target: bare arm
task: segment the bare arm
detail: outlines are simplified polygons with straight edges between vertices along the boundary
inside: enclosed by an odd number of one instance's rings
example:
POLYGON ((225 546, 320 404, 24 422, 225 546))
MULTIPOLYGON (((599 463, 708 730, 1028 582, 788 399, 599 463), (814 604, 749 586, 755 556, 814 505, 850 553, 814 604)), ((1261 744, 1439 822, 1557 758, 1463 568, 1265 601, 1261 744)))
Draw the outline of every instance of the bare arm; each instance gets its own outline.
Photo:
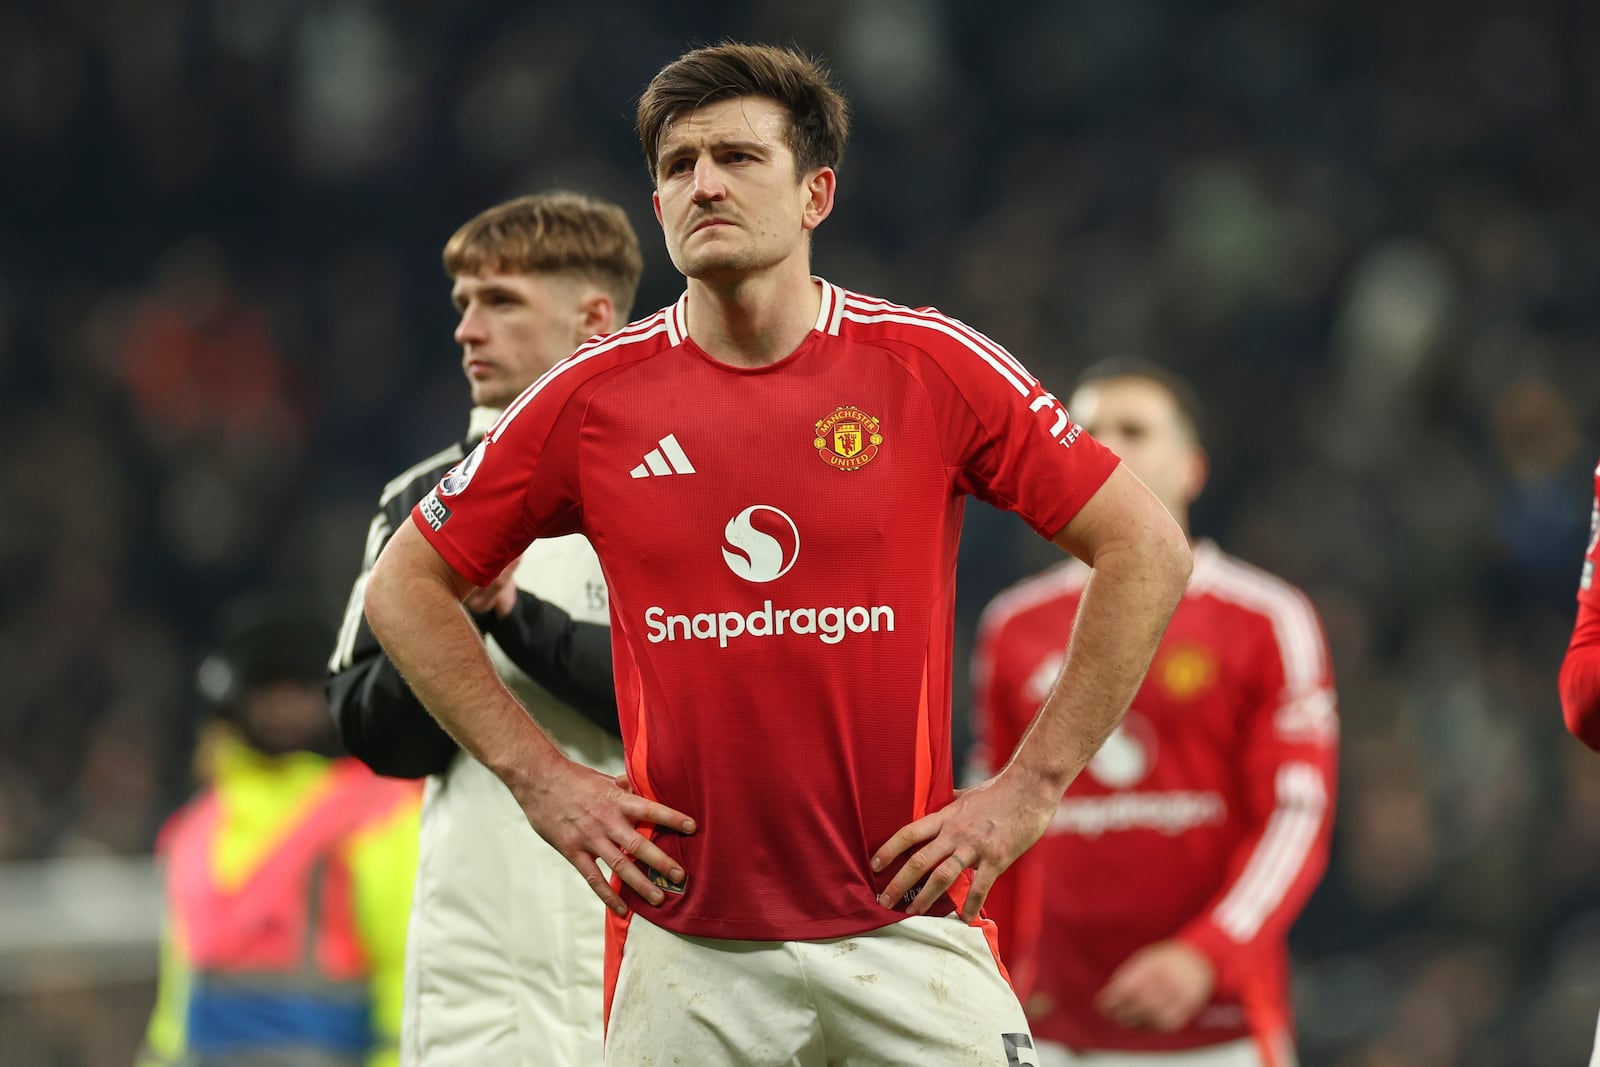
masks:
POLYGON ((873 857, 874 870, 881 870, 915 844, 927 843, 907 860, 879 901, 893 907, 926 876, 927 882, 906 910, 921 914, 970 867, 974 875, 961 910, 962 919, 973 922, 994 880, 1043 834, 1066 789, 1119 722, 1137 690, 1187 583, 1193 561, 1183 532, 1156 497, 1121 464, 1054 541, 1091 565, 1093 573, 1086 587, 1063 670, 1009 761, 995 777, 959 795, 949 806, 903 828, 873 857))
POLYGON ((1168 623, 1186 587, 1193 561, 1182 530, 1159 502, 1125 466, 1119 465, 1102 488, 1053 541, 1092 566, 1062 671, 1006 768, 1053 794, 1052 807, 1120 721, 1143 680, 1168 623))
POLYGON ((637 820, 692 833, 694 823, 681 813, 632 794, 613 779, 567 759, 544 734, 498 677, 475 627, 459 602, 474 587, 451 568, 409 520, 390 539, 372 572, 363 600, 367 619, 382 645, 420 700, 458 743, 505 782, 538 832, 579 869, 597 895, 620 914, 625 908, 594 862, 601 859, 645 899, 659 904, 664 895, 628 857, 635 857, 681 883, 683 870, 637 830, 637 820))

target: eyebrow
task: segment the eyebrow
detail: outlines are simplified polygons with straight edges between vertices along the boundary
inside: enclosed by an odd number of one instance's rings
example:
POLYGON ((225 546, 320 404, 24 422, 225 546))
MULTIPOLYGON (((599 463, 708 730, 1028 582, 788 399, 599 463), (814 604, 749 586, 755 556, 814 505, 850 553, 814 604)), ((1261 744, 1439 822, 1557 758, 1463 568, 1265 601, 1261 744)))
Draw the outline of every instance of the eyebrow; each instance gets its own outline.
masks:
POLYGON ((514 290, 508 287, 496 284, 487 284, 474 289, 468 289, 452 290, 450 297, 452 305, 460 309, 474 295, 480 296, 500 295, 521 301, 521 296, 514 290))
MULTIPOLYGON (((733 140, 724 139, 711 142, 705 147, 712 151, 738 150, 747 152, 752 150, 769 151, 771 146, 762 141, 745 139, 733 140)), ((658 156, 657 165, 664 163, 669 159, 688 151, 693 146, 686 144, 669 144, 663 146, 658 156)))

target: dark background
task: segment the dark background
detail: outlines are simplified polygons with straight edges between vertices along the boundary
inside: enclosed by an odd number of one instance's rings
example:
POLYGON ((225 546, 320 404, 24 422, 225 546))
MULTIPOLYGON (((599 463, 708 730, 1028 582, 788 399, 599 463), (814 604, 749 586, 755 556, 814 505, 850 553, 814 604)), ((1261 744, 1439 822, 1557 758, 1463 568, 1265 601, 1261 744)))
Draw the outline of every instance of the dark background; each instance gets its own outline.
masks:
MULTIPOLYGON (((1600 426, 1596 107, 1600 107, 1600 8, 1590 2, 1076 2, 544 3, 333 0, 63 0, 0 8, 0 462, 7 468, 0 540, 0 864, 82 855, 147 856, 159 823, 192 789, 193 675, 214 612, 235 593, 271 584, 312 594, 337 621, 382 483, 462 432, 467 404, 438 249, 459 222, 503 197, 568 184, 627 204, 648 259, 637 315, 673 300, 682 287, 662 248, 631 123, 635 96, 664 61, 723 37, 794 44, 828 57, 857 112, 835 212, 816 239, 817 271, 848 287, 953 313, 996 337, 1064 396, 1079 368, 1106 355, 1150 356, 1194 378, 1204 401, 1214 478, 1195 515, 1198 533, 1308 589, 1323 613, 1335 657, 1346 737, 1334 866, 1295 934, 1303 1061, 1309 1067, 1580 1064, 1600 1009, 1600 760, 1563 734, 1554 685, 1585 536, 1600 426)), ((152 995, 146 980, 101 981, 48 958, 0 978, 0 1032, 6 1063, 125 1064, 152 995)), ((958 660, 984 601, 1055 553, 1013 519, 973 505, 962 552, 958 660)))

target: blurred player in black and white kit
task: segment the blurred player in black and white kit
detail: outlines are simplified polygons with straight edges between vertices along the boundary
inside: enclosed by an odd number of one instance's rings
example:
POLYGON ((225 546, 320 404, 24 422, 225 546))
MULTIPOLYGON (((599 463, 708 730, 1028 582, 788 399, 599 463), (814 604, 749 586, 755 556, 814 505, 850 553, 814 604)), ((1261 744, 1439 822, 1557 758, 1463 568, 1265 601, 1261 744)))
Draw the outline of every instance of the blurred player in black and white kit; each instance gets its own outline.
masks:
MULTIPOLYGON (((368 573, 392 533, 442 477, 470 478, 478 439, 517 395, 587 338, 612 331, 627 319, 643 266, 638 240, 622 208, 580 195, 559 191, 498 204, 460 227, 442 253, 460 319, 455 332, 473 403, 467 437, 403 471, 386 486, 368 534, 363 561, 330 665, 329 695, 347 749, 384 775, 429 778, 421 823, 420 857, 408 948, 402 1064, 432 1067, 592 1064, 601 1060, 604 908, 570 864, 539 837, 502 783, 454 744, 413 695, 366 625, 361 604, 368 573)), ((466 602, 502 678, 569 757, 609 774, 623 771, 614 692, 607 591, 596 555, 582 535, 541 540, 466 602)))

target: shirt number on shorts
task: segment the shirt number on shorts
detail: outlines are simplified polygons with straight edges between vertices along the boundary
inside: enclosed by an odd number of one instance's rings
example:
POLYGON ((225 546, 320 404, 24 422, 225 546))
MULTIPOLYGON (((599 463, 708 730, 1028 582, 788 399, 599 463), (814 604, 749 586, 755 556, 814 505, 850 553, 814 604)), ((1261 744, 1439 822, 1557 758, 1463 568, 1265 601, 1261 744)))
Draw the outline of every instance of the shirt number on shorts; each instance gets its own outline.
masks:
POLYGON ((1003 1033, 1001 1037, 1004 1045, 1008 1067, 1035 1067, 1037 1061, 1030 1055, 1027 1059, 1023 1059, 1019 1053, 1021 1049, 1033 1050, 1034 1046, 1030 1035, 1023 1033, 1003 1033))

